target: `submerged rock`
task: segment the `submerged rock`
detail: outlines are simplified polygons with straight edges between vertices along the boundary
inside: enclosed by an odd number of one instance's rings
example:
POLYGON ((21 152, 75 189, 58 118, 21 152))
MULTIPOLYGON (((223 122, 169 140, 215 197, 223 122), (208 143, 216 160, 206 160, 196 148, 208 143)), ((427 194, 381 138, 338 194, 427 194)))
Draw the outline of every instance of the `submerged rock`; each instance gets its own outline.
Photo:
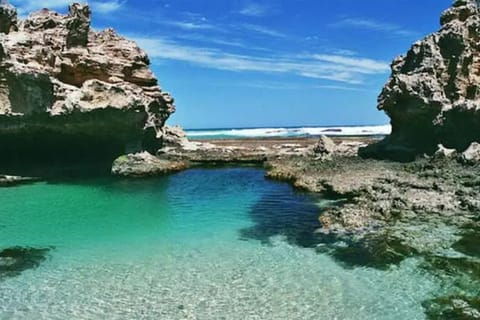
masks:
POLYGON ((336 260, 349 267, 369 267, 384 270, 388 269, 392 265, 397 265, 405 259, 414 255, 417 253, 415 249, 406 245, 399 239, 386 234, 379 233, 377 234, 373 234, 351 243, 344 246, 335 247, 330 253, 336 260))
MULTIPOLYGON (((480 258, 480 239, 479 235, 480 231, 480 227, 475 230, 473 230, 467 233, 463 234, 462 238, 455 243, 451 246, 456 250, 470 256, 480 258)), ((478 276, 480 277, 480 267, 478 276)))
POLYGON ((433 320, 448 319, 454 319, 471 320, 480 319, 480 298, 460 296, 451 296, 447 297, 443 297, 422 303, 426 311, 427 319, 433 320))
POLYGON ((49 249, 23 248, 25 247, 14 247, 0 251, 0 279, 4 277, 9 277, 18 276, 22 272, 31 269, 37 268, 42 262, 46 260, 49 249))
POLYGON ((154 152, 161 146, 162 129, 165 122, 174 109, 173 99, 159 87, 157 80, 149 68, 150 61, 145 52, 133 42, 120 36, 112 29, 96 32, 90 28, 90 8, 86 5, 74 4, 69 7, 69 13, 64 15, 45 9, 31 14, 24 20, 17 23, 15 9, 3 1, 0 7, 0 148, 1 160, 8 158, 15 160, 47 157, 76 159, 76 158, 105 156, 112 159, 121 154, 146 150, 154 152))
POLYGON ((379 109, 385 111, 391 119, 393 133, 384 141, 362 150, 361 155, 366 157, 387 158, 398 160, 413 160, 416 154, 435 152, 437 144, 442 144, 446 147, 464 151, 473 141, 480 141, 480 77, 477 71, 480 67, 480 49, 478 45, 480 37, 480 15, 478 2, 474 0, 457 0, 450 9, 444 12, 441 18, 441 29, 414 44, 407 54, 396 58, 392 64, 392 74, 379 97, 379 109))

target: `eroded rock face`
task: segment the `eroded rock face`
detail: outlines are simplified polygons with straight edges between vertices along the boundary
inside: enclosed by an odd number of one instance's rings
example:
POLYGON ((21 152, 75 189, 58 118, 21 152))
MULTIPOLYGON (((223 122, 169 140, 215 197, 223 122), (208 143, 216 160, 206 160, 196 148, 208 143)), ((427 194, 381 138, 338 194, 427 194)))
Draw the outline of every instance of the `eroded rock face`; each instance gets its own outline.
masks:
POLYGON ((17 13, 14 7, 8 4, 6 1, 2 0, 1 2, 0 0, 0 32, 3 33, 8 33, 11 31, 15 31, 17 28, 17 13))
POLYGON ((0 159, 9 156, 15 159, 51 155, 83 156, 90 154, 97 156, 103 155, 113 158, 124 153, 145 150, 155 152, 161 145, 164 123, 174 110, 173 100, 169 94, 162 91, 149 67, 150 62, 145 52, 133 42, 118 35, 111 28, 97 33, 90 28, 90 10, 88 6, 75 3, 70 6, 68 15, 64 15, 45 9, 30 15, 26 20, 17 22, 14 8, 2 2, 0 11, 0 159))
POLYGON ((392 74, 379 97, 379 109, 384 110, 391 119, 393 130, 391 136, 384 142, 362 151, 364 155, 384 158, 388 157, 403 160, 410 160, 416 154, 425 152, 433 154, 437 145, 442 144, 446 147, 463 151, 474 141, 480 141, 480 14, 478 0, 456 0, 452 7, 443 13, 441 19, 441 30, 414 44, 407 54, 396 58, 392 64, 392 74))

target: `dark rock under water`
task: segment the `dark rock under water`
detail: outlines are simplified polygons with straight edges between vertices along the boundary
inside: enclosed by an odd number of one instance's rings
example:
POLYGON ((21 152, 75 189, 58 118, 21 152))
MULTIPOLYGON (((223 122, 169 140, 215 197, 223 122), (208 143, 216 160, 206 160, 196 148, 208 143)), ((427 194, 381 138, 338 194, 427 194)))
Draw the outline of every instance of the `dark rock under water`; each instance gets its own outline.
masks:
POLYGON ((0 253, 0 279, 7 277, 14 277, 20 275, 24 271, 37 268, 40 264, 46 260, 51 249, 52 248, 45 248, 37 249, 39 248, 19 247, 13 247, 11 248, 3 249, 0 253))

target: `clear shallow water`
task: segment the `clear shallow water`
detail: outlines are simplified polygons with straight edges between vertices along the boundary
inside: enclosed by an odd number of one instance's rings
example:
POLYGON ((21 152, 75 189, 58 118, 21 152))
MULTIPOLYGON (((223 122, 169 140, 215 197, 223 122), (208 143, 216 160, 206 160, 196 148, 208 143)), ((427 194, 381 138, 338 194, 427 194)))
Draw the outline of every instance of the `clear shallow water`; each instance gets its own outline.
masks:
POLYGON ((307 248, 311 243, 311 231, 315 229, 320 208, 313 205, 315 200, 306 195, 295 193, 289 185, 265 181, 262 169, 232 169, 208 170, 198 169, 159 179, 135 181, 100 179, 49 184, 43 183, 0 190, 0 249, 16 246, 43 248, 54 247, 38 268, 26 270, 17 276, 0 278, 0 319, 424 319, 421 301, 431 298, 440 287, 436 280, 418 267, 416 260, 410 259, 388 271, 363 268, 344 268, 329 257, 307 248))

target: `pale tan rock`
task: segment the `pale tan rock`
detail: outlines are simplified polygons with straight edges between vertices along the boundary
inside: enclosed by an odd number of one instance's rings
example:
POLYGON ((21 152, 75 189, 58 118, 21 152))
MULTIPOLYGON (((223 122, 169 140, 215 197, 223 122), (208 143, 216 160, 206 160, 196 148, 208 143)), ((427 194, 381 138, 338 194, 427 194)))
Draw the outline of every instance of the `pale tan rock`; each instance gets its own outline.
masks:
POLYGON ((26 150, 35 146, 28 146, 27 142, 56 146, 60 152, 69 145, 68 140, 81 142, 78 147, 84 146, 82 152, 90 152, 89 146, 97 146, 92 152, 107 150, 117 156, 126 150, 137 151, 144 149, 154 152, 161 146, 162 128, 169 115, 175 111, 174 99, 159 87, 157 79, 149 68, 150 62, 146 53, 134 42, 121 37, 112 29, 97 32, 90 29, 90 10, 87 5, 71 4, 67 16, 45 9, 31 14, 24 20, 17 23, 9 5, 1 4, 0 9, 0 45, 4 54, 0 58, 0 154, 13 151, 17 146, 6 147, 10 141, 26 141, 20 146, 26 150), (57 137, 64 140, 63 146, 58 142, 57 137), (3 28, 2 23, 11 26, 3 28))
POLYGON ((171 161, 164 159, 160 159, 147 152, 143 152, 141 153, 124 155, 115 160, 112 167, 112 174, 125 177, 141 177, 156 176, 184 170, 188 167, 188 163, 184 161, 171 161))
POLYGON ((480 48, 478 44, 480 40, 480 15, 479 6, 476 0, 456 0, 452 6, 442 14, 440 30, 415 43, 407 53, 395 59, 392 64, 392 74, 380 95, 378 101, 378 108, 384 111, 391 119, 393 133, 385 142, 363 150, 363 155, 382 158, 414 159, 413 154, 434 153, 439 142, 446 147, 464 151, 473 141, 480 141, 480 76, 480 48))
POLYGON ((314 153, 318 155, 329 155, 335 152, 336 148, 336 146, 335 142, 331 139, 327 137, 322 135, 316 144, 313 149, 314 153))
POLYGON ((478 143, 472 143, 467 150, 465 150, 462 154, 462 160, 466 163, 471 164, 475 164, 480 163, 480 144, 478 143))
POLYGON ((438 147, 437 151, 435 153, 435 158, 440 159, 450 159, 454 157, 456 154, 458 152, 454 149, 450 149, 446 148, 441 144, 439 144, 438 147))

